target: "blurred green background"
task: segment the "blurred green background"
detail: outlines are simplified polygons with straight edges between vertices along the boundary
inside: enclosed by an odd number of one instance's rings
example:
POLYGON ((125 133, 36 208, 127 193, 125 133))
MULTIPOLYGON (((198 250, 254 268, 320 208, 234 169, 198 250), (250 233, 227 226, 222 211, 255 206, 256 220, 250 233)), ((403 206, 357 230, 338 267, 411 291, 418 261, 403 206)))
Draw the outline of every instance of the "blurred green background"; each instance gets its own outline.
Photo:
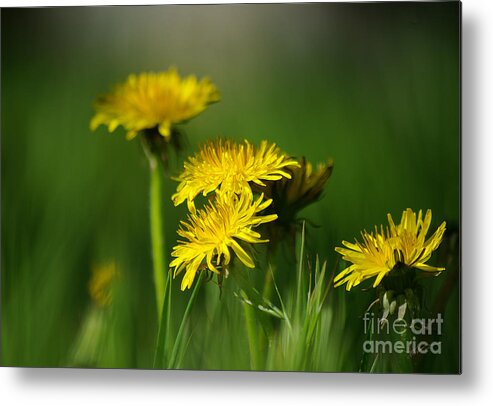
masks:
MULTIPOLYGON (((333 249, 344 239, 351 240, 363 230, 385 222, 388 211, 397 219, 405 208, 433 210, 433 226, 446 219, 449 231, 458 233, 460 212, 460 57, 459 38, 460 14, 458 2, 388 4, 384 3, 173 6, 3 9, 1 13, 1 160, 1 244, 2 366, 73 366, 72 355, 90 306, 87 286, 92 266, 112 260, 117 261, 123 279, 98 367, 149 367, 154 347, 155 323, 148 218, 148 167, 139 142, 126 142, 122 129, 111 135, 101 126, 94 134, 89 131, 93 100, 130 74, 176 66, 181 74, 208 75, 221 91, 222 100, 183 127, 189 141, 184 153, 170 164, 175 175, 186 156, 196 150, 198 143, 212 137, 225 136, 258 142, 264 138, 277 143, 283 150, 316 163, 332 157, 336 166, 322 200, 302 213, 320 227, 309 227, 307 239, 311 252, 333 264, 337 255, 333 249)), ((217 287, 207 286, 192 317, 208 325, 193 335, 184 368, 248 368, 247 341, 228 338, 228 332, 244 328, 242 323, 224 325, 211 315, 206 295, 218 297, 217 287)), ((320 370, 358 370, 359 359, 344 356, 361 349, 361 316, 372 296, 368 292, 332 290, 329 311, 342 317, 321 359, 320 370)), ((451 271, 430 282, 429 292, 438 292, 451 284, 445 312, 443 354, 428 361, 424 371, 457 372, 459 368, 459 287, 450 275, 458 270, 458 248, 454 248, 451 271)), ((177 185, 169 179, 165 184, 164 218, 168 257, 176 238, 177 222, 185 217, 185 207, 174 208, 169 197, 177 185)), ((241 319, 241 308, 228 296, 215 303, 234 320, 241 319)), ((180 316, 188 293, 175 292, 176 311, 180 316)))

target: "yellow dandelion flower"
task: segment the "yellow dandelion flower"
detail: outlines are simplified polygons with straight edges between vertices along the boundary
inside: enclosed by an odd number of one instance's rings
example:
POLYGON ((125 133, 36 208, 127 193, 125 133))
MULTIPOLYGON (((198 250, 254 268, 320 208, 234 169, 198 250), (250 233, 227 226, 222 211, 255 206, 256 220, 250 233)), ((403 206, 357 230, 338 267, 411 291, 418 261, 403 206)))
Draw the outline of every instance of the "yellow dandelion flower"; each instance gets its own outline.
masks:
POLYGON ((179 235, 186 240, 179 241, 171 255, 176 258, 170 263, 170 268, 174 270, 174 276, 186 269, 181 285, 182 290, 190 288, 197 272, 206 267, 211 271, 220 274, 218 267, 228 265, 231 260, 231 250, 246 267, 255 268, 254 260, 241 245, 239 241, 251 244, 266 242, 253 228, 261 224, 273 221, 278 217, 274 214, 262 216, 258 214, 271 204, 271 200, 263 200, 263 195, 254 201, 252 194, 246 194, 236 195, 232 193, 224 193, 217 196, 214 202, 209 202, 205 207, 189 215, 188 222, 181 222, 182 226, 178 231, 179 235))
POLYGON ((172 197, 175 206, 180 204, 186 200, 191 203, 197 195, 201 193, 205 196, 212 191, 220 192, 224 191, 238 194, 251 193, 249 182, 265 187, 264 181, 276 181, 284 177, 290 179, 291 175, 285 168, 292 166, 299 166, 298 162, 282 153, 277 146, 264 140, 257 149, 246 140, 240 143, 236 143, 232 141, 219 139, 214 142, 209 142, 202 146, 199 152, 188 159, 184 166, 184 170, 178 178, 179 184, 176 192, 172 197))
POLYGON ((167 71, 156 73, 151 72, 130 75, 124 83, 117 85, 111 93, 101 96, 95 103, 96 114, 91 121, 90 126, 93 131, 101 124, 106 124, 111 133, 120 125, 127 131, 127 139, 133 139, 139 131, 155 128, 168 141, 171 136, 171 126, 188 120, 205 110, 210 103, 217 102, 220 98, 219 93, 215 86, 206 78, 199 80, 193 74, 182 79, 175 69, 171 68, 167 71))
POLYGON ((442 241, 446 227, 446 222, 442 223, 434 233, 427 240, 426 238, 431 222, 432 214, 431 210, 427 210, 424 220, 421 209, 417 216, 410 208, 403 212, 400 224, 395 225, 390 214, 388 214, 389 225, 384 232, 383 226, 380 227, 380 232, 376 226, 374 233, 362 232, 363 242, 350 243, 346 241, 341 242, 346 248, 337 247, 336 251, 342 255, 344 260, 353 263, 337 275, 334 281, 336 287, 345 284, 347 291, 369 278, 376 277, 372 287, 378 286, 384 277, 398 267, 403 266, 429 272, 439 272, 446 269, 441 267, 435 267, 425 264, 442 241))
POLYGON ((100 307, 106 307, 112 302, 112 285, 114 280, 118 274, 117 267, 114 261, 110 262, 95 266, 91 270, 91 277, 88 286, 89 293, 91 298, 96 305, 100 307))

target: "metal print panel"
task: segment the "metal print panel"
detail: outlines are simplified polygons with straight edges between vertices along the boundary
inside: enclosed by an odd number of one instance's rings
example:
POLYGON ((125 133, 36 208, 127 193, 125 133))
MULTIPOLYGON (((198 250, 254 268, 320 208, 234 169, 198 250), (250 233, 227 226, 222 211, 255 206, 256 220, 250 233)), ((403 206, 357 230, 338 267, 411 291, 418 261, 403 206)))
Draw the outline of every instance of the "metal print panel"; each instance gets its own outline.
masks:
POLYGON ((460 2, 437 2, 214 5, 5 9, 1 13, 2 124, 1 129, 1 366, 396 373, 460 374, 460 2))

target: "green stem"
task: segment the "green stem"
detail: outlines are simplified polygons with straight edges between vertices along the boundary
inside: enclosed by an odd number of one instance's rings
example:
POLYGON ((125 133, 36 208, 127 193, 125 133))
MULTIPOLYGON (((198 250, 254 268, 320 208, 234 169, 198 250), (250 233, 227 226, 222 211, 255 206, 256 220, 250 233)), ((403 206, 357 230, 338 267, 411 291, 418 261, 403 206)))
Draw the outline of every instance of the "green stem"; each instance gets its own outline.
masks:
POLYGON ((165 275, 167 271, 163 254, 164 247, 162 208, 162 179, 160 171, 160 167, 158 159, 154 155, 149 155, 150 173, 150 226, 152 251, 154 282, 158 320, 161 320, 161 316, 165 295, 165 275))
POLYGON ((162 309, 161 315, 161 319, 158 328, 158 333, 155 350, 153 364, 153 368, 158 369, 162 368, 166 361, 168 343, 169 343, 170 324, 171 294, 171 279, 169 275, 166 279, 166 289, 168 289, 167 298, 163 303, 166 309, 162 309))
POLYGON ((261 358, 257 327, 256 323, 255 312, 254 308, 250 305, 244 302, 243 301, 243 306, 245 317, 247 333, 248 340, 250 353, 250 364, 252 370, 259 370, 261 362, 261 358))
POLYGON ((201 285, 203 280, 204 272, 200 272, 198 279, 194 287, 183 316, 173 347, 168 366, 168 369, 172 369, 174 367, 184 332, 186 322, 191 311, 201 285))

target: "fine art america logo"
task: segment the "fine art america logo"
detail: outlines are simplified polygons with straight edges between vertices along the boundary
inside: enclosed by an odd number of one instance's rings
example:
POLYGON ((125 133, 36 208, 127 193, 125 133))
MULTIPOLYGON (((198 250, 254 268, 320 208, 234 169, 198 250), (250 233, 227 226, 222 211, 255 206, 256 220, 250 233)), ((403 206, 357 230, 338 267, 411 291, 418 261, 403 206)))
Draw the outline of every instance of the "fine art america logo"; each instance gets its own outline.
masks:
POLYGON ((375 317, 373 313, 365 313, 363 320, 364 322, 364 332, 366 336, 371 338, 363 342, 363 349, 365 353, 381 354, 398 353, 396 354, 406 353, 411 355, 432 353, 433 354, 441 354, 441 341, 435 339, 442 335, 442 328, 443 320, 442 316, 439 312, 436 318, 417 318, 410 321, 400 318, 391 321, 375 317))

